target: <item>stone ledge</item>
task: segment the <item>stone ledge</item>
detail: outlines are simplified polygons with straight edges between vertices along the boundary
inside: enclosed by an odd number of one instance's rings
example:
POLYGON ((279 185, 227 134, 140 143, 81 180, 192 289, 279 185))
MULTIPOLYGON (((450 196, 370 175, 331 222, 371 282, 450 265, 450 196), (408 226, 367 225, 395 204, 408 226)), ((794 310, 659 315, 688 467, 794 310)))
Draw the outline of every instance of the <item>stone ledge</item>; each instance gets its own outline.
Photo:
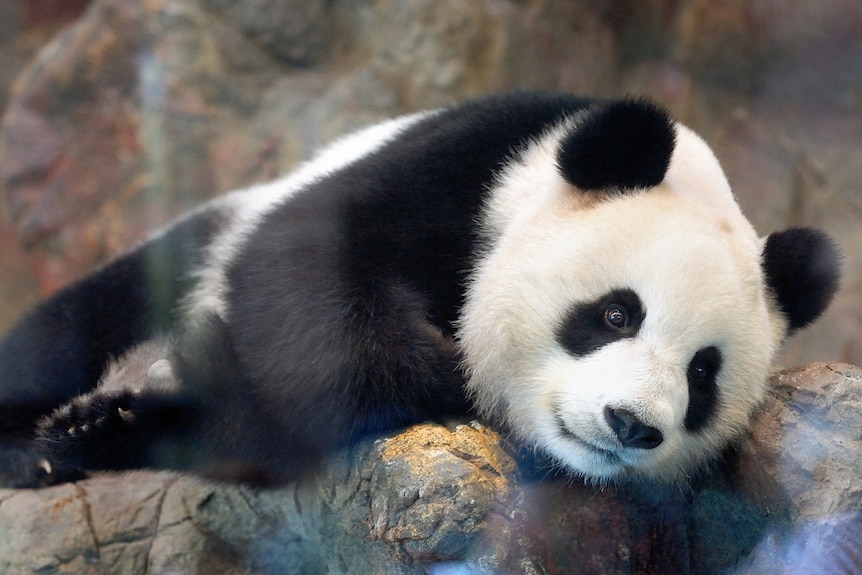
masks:
POLYGON ((459 567, 458 573, 702 573, 825 572, 862 565, 862 420, 862 370, 846 364, 809 364, 774 375, 773 392, 749 435, 732 456, 686 490, 643 485, 594 489, 560 476, 531 482, 518 474, 511 447, 493 431, 476 423, 448 426, 424 424, 335 456, 310 477, 275 491, 212 484, 192 478, 163 473, 110 474, 40 490, 0 490, 0 572, 7 574, 209 574, 242 575, 280 573, 441 573, 444 567, 459 567))

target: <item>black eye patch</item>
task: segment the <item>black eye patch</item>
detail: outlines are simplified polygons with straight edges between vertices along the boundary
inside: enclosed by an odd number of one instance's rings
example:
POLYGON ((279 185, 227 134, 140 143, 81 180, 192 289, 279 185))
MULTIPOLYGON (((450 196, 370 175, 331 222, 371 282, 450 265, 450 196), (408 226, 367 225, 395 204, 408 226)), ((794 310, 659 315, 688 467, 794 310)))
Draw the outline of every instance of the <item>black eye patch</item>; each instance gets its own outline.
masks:
POLYGON ((722 364, 722 355, 718 348, 714 346, 701 348, 694 356, 688 367, 687 373, 689 396, 689 403, 684 422, 685 429, 693 433, 704 427, 715 410, 718 392, 716 380, 722 364))
POLYGON ((556 339, 565 350, 577 357, 582 357, 596 351, 605 345, 622 339, 634 337, 638 332, 646 314, 640 299, 632 289, 616 289, 592 302, 580 303, 569 311, 556 332, 556 339))

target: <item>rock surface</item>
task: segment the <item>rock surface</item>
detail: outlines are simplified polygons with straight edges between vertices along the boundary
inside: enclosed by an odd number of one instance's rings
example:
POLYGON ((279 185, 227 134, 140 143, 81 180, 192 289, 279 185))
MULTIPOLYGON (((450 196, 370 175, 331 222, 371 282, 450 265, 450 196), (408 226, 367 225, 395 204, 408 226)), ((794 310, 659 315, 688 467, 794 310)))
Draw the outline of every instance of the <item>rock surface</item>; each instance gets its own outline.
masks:
POLYGON ((773 393, 734 455, 686 489, 646 485, 594 488, 552 474, 536 481, 517 471, 513 448, 495 433, 480 424, 421 425, 333 457, 311 476, 276 491, 210 484, 193 478, 161 473, 106 475, 40 490, 0 490, 0 570, 4 575, 43 574, 168 574, 373 573, 377 574, 448 573, 612 573, 665 574, 856 573, 862 567, 862 369, 845 364, 811 364, 775 375, 773 393))
MULTIPOLYGON (((862 203, 862 7, 857 0, 828 0, 823 2, 670 0, 596 2, 585 0, 396 0, 248 0, 91 0, 85 14, 58 34, 28 64, 12 86, 0 129, 0 332, 35 300, 34 293, 46 296, 203 199, 287 172, 321 145, 346 131, 386 117, 493 91, 518 88, 554 89, 595 96, 644 95, 654 97, 704 136, 717 152, 744 210, 762 233, 798 224, 825 227, 844 245, 847 272, 844 287, 823 321, 789 341, 783 364, 839 359, 862 365, 862 203)), ((4 73, 21 61, 29 37, 24 33, 0 43, 4 73)), ((4 2, 4 22, 14 22, 19 3, 4 2)), ((59 3, 80 7, 85 0, 59 3)), ((0 92, 9 84, 0 74, 0 92)))

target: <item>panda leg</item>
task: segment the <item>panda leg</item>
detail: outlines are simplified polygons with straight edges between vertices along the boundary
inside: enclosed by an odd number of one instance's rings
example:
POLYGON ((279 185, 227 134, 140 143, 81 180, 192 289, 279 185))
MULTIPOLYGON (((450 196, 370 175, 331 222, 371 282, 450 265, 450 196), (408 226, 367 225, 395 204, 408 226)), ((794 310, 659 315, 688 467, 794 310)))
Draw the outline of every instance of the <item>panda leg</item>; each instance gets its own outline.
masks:
MULTIPOLYGON (((96 390, 67 403, 39 422, 37 440, 47 461, 61 469, 92 470, 167 469, 194 472, 214 479, 268 485, 285 480, 276 464, 278 446, 292 438, 273 436, 275 426, 267 420, 236 358, 227 325, 216 315, 199 318, 174 337, 152 340, 137 347, 109 367, 96 390)), ((296 438, 295 451, 302 453, 302 438, 296 438)))

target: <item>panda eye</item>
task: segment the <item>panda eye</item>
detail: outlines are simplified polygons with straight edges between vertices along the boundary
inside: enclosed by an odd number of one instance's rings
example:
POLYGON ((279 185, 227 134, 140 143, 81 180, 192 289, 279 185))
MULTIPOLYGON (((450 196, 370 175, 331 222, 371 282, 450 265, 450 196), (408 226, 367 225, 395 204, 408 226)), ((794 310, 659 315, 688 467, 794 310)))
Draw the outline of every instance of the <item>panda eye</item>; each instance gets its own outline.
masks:
POLYGON ((721 356, 717 348, 711 346, 701 350, 696 353, 689 366, 688 371, 688 378, 693 383, 703 382, 713 377, 718 370, 721 362, 721 356))
POLYGON ((618 329, 622 329, 628 326, 630 322, 628 310, 624 307, 618 304, 610 304, 605 308, 604 317, 605 322, 611 327, 618 329))
POLYGON ((684 421, 685 428, 690 432, 694 432, 703 428, 713 415, 716 409, 718 394, 717 378, 722 366, 722 354, 716 346, 708 346, 697 351, 688 365, 687 371, 689 398, 689 404, 684 421))
POLYGON ((568 310, 556 330, 556 340, 567 352, 576 357, 584 357, 611 343, 636 336, 646 316, 646 309, 638 296, 633 290, 626 288, 615 289, 592 301, 581 302, 568 310))
POLYGON ((708 367, 704 364, 692 364, 690 371, 690 376, 693 381, 698 382, 703 381, 707 378, 708 374, 708 367))

